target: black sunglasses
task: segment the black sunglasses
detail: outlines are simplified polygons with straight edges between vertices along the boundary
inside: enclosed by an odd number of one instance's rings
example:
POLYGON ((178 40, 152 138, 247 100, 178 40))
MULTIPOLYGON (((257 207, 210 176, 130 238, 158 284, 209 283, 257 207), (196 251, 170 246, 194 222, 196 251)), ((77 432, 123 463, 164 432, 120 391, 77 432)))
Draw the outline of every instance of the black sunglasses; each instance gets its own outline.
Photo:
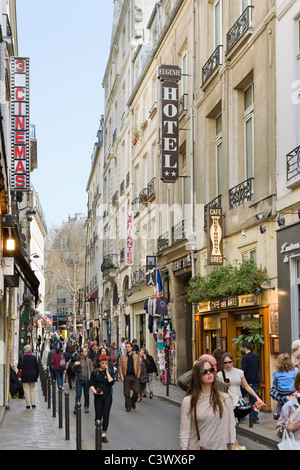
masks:
POLYGON ((212 374, 213 372, 214 374, 214 368, 212 367, 208 369, 204 369, 202 373, 202 375, 207 375, 208 373, 208 372, 212 374))

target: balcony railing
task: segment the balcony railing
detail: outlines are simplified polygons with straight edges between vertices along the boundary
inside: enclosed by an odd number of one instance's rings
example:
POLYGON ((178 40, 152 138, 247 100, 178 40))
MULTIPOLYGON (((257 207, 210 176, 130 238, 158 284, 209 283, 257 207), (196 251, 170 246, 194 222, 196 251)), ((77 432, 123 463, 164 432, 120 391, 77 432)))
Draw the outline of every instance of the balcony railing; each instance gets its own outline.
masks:
POLYGON ((142 266, 139 270, 139 283, 140 283, 146 280, 146 266, 142 266))
POLYGON ((112 139, 112 143, 113 145, 115 141, 117 136, 117 129, 115 129, 113 133, 112 139))
POLYGON ((248 6, 243 12, 242 14, 227 34, 226 36, 227 44, 226 42, 227 49, 226 53, 227 53, 232 49, 242 36, 252 25, 252 12, 253 6, 248 6))
POLYGON ((250 178, 239 184, 233 188, 229 190, 229 202, 230 210, 231 210, 247 202, 251 201, 253 196, 254 178, 250 178))
POLYGON ((204 230, 207 226, 207 217, 208 209, 211 208, 220 208, 222 204, 222 195, 219 195, 213 200, 207 204, 204 208, 204 230))
POLYGON ((111 254, 104 256, 102 265, 101 266, 101 272, 104 272, 113 269, 118 269, 118 255, 116 254, 111 254))
POLYGON ((288 183, 298 177, 300 178, 300 146, 296 148, 288 154, 287 155, 287 161, 286 159, 287 165, 287 181, 288 183))
POLYGON ((120 251, 120 262, 125 261, 125 248, 122 248, 120 251))
POLYGON ((131 277, 132 285, 136 285, 139 284, 139 270, 137 270, 131 273, 131 277))
POLYGON ((139 211, 140 205, 140 198, 138 197, 134 199, 131 204, 131 209, 134 213, 135 212, 139 211))
POLYGON ((129 185, 130 181, 130 173, 129 171, 126 175, 126 187, 129 185))
POLYGON ((147 202, 148 196, 147 188, 146 188, 142 189, 142 190, 139 195, 139 200, 140 204, 145 204, 147 202))
POLYGON ((205 64, 202 69, 202 85, 206 84, 205 83, 217 68, 218 66, 222 65, 222 45, 219 45, 205 64))
POLYGON ((186 238, 185 229, 185 222, 184 220, 172 227, 172 244, 175 244, 186 238))
POLYGON ((155 194, 155 182, 156 178, 154 178, 156 177, 152 178, 150 182, 148 183, 147 188, 147 193, 148 199, 153 195, 155 194))
POLYGON ((169 246, 169 232, 167 231, 158 238, 158 252, 162 251, 163 250, 169 246))

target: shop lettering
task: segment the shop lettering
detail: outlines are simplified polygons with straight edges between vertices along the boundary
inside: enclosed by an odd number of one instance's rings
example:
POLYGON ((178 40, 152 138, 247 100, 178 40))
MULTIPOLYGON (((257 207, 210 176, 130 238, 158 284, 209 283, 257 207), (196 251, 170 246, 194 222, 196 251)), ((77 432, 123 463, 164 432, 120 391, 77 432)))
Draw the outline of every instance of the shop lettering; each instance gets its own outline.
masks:
POLYGON ((128 212, 127 215, 127 226, 126 224, 127 234, 125 250, 125 265, 128 266, 133 266, 134 262, 134 224, 133 220, 134 216, 133 212, 128 212))
POLYGON ((11 164, 11 180, 12 190, 30 190, 30 184, 29 178, 30 172, 30 129, 29 106, 29 58, 11 58, 11 95, 13 98, 12 103, 11 122, 12 146, 11 153, 12 157, 11 164), (21 82, 24 86, 20 86, 21 82))
POLYGON ((161 181, 168 183, 172 183, 176 182, 179 176, 179 93, 178 82, 181 78, 181 69, 176 66, 161 66, 158 71, 158 76, 161 81, 161 165, 161 181))

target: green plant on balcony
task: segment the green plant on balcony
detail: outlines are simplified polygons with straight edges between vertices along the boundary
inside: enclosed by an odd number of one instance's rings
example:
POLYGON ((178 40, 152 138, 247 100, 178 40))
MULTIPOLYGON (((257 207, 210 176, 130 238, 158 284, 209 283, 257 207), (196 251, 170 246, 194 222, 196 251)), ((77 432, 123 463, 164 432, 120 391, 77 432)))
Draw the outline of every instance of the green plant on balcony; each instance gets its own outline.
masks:
POLYGON ((146 129, 148 125, 148 120, 145 120, 145 121, 141 123, 140 128, 143 133, 146 129))
POLYGON ((216 299, 255 293, 256 289, 261 287, 266 284, 268 285, 270 281, 265 268, 260 267, 258 268, 253 260, 247 260, 242 263, 229 264, 213 271, 210 275, 204 277, 198 274, 190 280, 188 292, 185 297, 191 303, 197 303, 216 299))

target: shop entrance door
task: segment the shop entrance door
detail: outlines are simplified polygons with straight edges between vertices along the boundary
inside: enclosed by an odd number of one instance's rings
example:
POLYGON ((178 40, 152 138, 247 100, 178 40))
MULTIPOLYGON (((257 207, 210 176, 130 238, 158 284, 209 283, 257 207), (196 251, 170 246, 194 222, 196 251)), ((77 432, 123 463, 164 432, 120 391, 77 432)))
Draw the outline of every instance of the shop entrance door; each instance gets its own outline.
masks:
POLYGON ((220 348, 220 330, 208 330, 206 331, 205 332, 205 353, 211 355, 215 349, 220 348))

